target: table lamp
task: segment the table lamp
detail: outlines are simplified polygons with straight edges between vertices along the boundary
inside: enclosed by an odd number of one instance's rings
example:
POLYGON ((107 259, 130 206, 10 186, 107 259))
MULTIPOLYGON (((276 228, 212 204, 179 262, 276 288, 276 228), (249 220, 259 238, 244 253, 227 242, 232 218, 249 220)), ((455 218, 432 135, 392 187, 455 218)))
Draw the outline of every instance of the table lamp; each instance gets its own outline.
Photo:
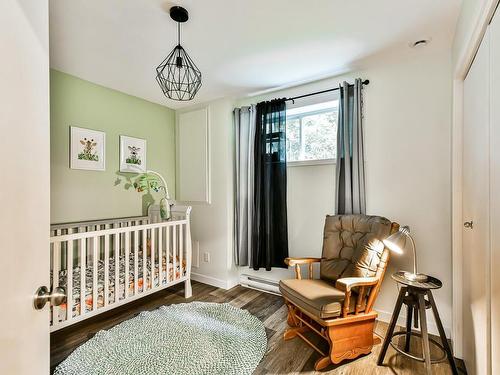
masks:
POLYGON ((417 272, 417 263, 416 248, 415 243, 410 233, 410 228, 407 226, 401 226, 399 231, 394 233, 384 240, 383 241, 384 245, 392 251, 399 254, 403 254, 406 246, 407 239, 409 239, 411 243, 413 254, 413 273, 408 272, 404 271, 404 277, 411 281, 424 282, 428 279, 427 275, 421 274, 417 272))

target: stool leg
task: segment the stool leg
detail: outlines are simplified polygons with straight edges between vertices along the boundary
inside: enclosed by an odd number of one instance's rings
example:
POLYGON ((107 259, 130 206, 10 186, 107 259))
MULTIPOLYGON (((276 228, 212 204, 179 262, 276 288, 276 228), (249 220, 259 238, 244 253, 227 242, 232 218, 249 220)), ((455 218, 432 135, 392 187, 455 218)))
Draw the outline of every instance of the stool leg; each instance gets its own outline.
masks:
POLYGON ((412 318, 413 306, 410 304, 408 304, 407 309, 406 331, 405 348, 405 352, 409 352, 410 348, 411 335, 412 327, 412 318))
POLYGON ((427 326, 426 311, 424 295, 423 293, 418 293, 418 304, 419 308, 420 322, 422 338, 422 348, 423 356, 425 360, 425 365, 426 373, 430 375, 432 374, 431 364, 430 349, 428 333, 427 326))
POLYGON ((385 355, 392 337, 401 308, 403 301, 403 299, 406 293, 407 289, 406 287, 401 287, 398 297, 391 319, 383 344, 381 351, 378 358, 377 364, 382 365, 385 355))
POLYGON ((458 370, 456 366, 452 352, 445 334, 439 314, 431 291, 429 290, 427 293, 435 319, 438 329, 442 343, 447 355, 449 363, 451 367, 453 375, 458 375, 458 370))

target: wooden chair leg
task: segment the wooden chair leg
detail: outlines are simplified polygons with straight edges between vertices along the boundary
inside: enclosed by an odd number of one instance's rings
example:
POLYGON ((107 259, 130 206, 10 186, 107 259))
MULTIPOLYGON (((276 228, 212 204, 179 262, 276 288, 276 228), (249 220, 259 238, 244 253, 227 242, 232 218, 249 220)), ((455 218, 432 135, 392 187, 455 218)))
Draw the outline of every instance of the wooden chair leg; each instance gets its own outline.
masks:
POLYGON ((407 312, 406 331, 405 346, 404 351, 408 353, 410 349, 410 345, 412 328, 412 319, 413 305, 409 304, 408 304, 407 308, 407 312))
POLYGON ((310 331, 309 327, 305 326, 300 326, 302 327, 294 327, 286 329, 286 330, 283 337, 284 337, 284 340, 289 340, 294 338, 300 333, 310 331))
POLYGON ((330 365, 331 364, 332 364, 331 360, 329 356, 324 356, 326 357, 320 357, 315 363, 314 367, 315 371, 320 371, 324 369, 330 365))
POLYGON ((428 375, 432 374, 431 362, 430 353, 430 348, 428 335, 426 313, 426 306, 425 302, 424 295, 419 293, 418 297, 420 321, 422 338, 422 349, 423 355, 425 362, 425 368, 428 375))
POLYGON ((427 293, 432 309, 438 329, 443 346, 445 349, 451 369, 453 375, 458 375, 458 369, 454 361, 454 357, 447 339, 436 305, 431 291, 429 290, 427 293))
POLYGON ((393 335, 399 315, 401 307, 403 303, 403 299, 406 294, 407 288, 405 287, 401 287, 399 295, 391 319, 384 341, 383 345, 378 358, 377 363, 379 366, 383 364, 384 358, 393 335))
POLYGON ((290 327, 298 327, 300 326, 300 322, 296 317, 296 309, 291 303, 287 303, 287 304, 288 311, 287 322, 290 327))

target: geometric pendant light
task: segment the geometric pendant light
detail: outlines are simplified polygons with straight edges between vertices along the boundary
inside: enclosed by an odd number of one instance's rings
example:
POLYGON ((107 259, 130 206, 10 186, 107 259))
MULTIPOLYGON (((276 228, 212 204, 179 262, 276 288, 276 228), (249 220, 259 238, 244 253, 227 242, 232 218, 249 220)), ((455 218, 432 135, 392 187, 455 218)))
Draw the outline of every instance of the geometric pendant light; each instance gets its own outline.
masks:
POLYGON ((172 19, 178 23, 178 44, 162 62, 156 69, 156 79, 166 97, 174 100, 185 101, 192 100, 202 85, 201 78, 201 72, 189 56, 180 43, 180 24, 186 22, 189 17, 186 9, 179 6, 170 7, 170 15, 172 19))

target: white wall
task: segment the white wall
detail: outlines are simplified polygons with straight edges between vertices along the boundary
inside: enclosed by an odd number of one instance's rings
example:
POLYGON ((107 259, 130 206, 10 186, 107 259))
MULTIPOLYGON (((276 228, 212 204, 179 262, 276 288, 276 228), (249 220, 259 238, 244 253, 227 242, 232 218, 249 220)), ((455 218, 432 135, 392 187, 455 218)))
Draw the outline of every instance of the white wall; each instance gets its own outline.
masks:
MULTIPOLYGON (((398 63, 381 65, 364 73, 375 83, 367 91, 365 112, 366 116, 367 200, 367 212, 384 216, 410 226, 417 245, 420 271, 437 277, 443 281, 443 288, 434 293, 446 331, 450 333, 452 304, 451 295, 452 285, 451 260, 451 172, 450 168, 451 136, 451 64, 449 51, 444 50, 427 56, 423 55, 398 63)), ((375 307, 388 317, 395 302, 396 292, 395 283, 387 276, 375 307)), ((399 269, 411 269, 411 255, 407 252, 405 256, 393 256, 388 271, 388 275, 399 269)))
MULTIPOLYGON (((204 203, 189 203, 193 205, 192 216, 192 238, 194 242, 193 251, 194 258, 198 257, 197 250, 199 245, 199 267, 193 267, 192 271, 193 279, 210 284, 225 288, 235 285, 236 279, 235 271, 232 260, 233 198, 233 151, 232 110, 235 103, 229 99, 223 99, 208 103, 209 121, 209 164, 210 204, 204 203), (207 251, 210 255, 210 262, 204 262, 203 255, 207 251)), ((195 106, 197 107, 177 111, 176 116, 184 112, 199 108, 204 106, 195 106)))
POLYGON ((335 180, 335 164, 330 164, 326 165, 302 166, 287 167, 287 199, 289 242, 289 250, 290 256, 316 256, 322 247, 324 218, 327 214, 331 214, 334 210, 334 200, 335 196, 333 188, 335 180))
MULTIPOLYGON (((436 49, 409 50, 404 56, 383 58, 372 61, 368 67, 341 77, 333 78, 254 98, 244 98, 235 103, 239 106, 267 98, 291 96, 337 86, 344 79, 351 81, 356 77, 368 78, 372 82, 365 89, 365 102, 364 106, 366 155, 367 203, 368 213, 385 216, 402 224, 410 225, 418 247, 420 271, 436 276, 443 281, 444 287, 434 293, 445 328, 449 333, 451 324, 451 255, 450 161, 451 119, 451 54, 449 49, 436 49)), ((334 182, 333 166, 288 167, 288 191, 290 256, 320 256, 324 215, 333 212, 334 182)), ((383 319, 389 319, 397 296, 397 288, 391 278, 387 276, 376 305, 383 319)), ((388 275, 400 269, 411 269, 411 255, 394 256, 389 266, 388 275)), ((259 276, 277 280, 292 273, 274 268, 271 272, 258 271, 259 276)), ((255 273, 247 268, 242 268, 240 272, 255 273)), ((229 129, 233 126, 230 121, 224 125, 229 129)), ((200 221, 199 225, 212 226, 200 221)), ((198 272, 210 271, 206 268, 198 272)))

